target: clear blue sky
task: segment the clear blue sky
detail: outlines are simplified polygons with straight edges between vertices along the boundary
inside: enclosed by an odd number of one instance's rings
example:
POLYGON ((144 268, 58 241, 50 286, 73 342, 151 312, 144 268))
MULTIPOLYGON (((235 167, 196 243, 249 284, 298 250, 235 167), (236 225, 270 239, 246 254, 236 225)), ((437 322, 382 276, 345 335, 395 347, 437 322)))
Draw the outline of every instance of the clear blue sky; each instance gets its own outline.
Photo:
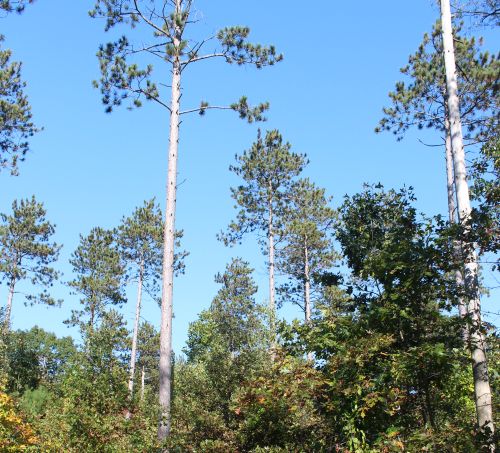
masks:
MULTIPOLYGON (((440 138, 427 132, 411 131, 400 144, 390 134, 376 135, 373 131, 388 100, 387 93, 400 78, 399 71, 439 15, 434 0, 408 1, 312 2, 255 0, 251 2, 198 0, 197 5, 200 23, 191 30, 198 37, 228 25, 249 25, 254 42, 273 43, 286 55, 283 63, 260 71, 213 62, 201 63, 192 67, 184 78, 184 107, 197 106, 202 99, 217 104, 232 102, 244 94, 253 102, 268 100, 272 107, 262 128, 278 128, 296 151, 307 152, 311 162, 305 173, 334 196, 336 206, 344 194, 354 194, 366 182, 381 182, 387 187, 414 186, 418 199, 418 208, 430 215, 446 212, 445 167, 442 149, 425 147, 417 139, 437 144, 440 138)), ((0 212, 8 212, 13 199, 34 195, 46 205, 49 218, 57 224, 57 240, 64 245, 58 268, 64 272, 63 282, 72 279, 68 258, 78 244, 80 233, 86 235, 93 226, 114 227, 139 204, 155 195, 164 206, 168 137, 168 113, 149 103, 134 113, 120 108, 110 115, 105 114, 98 93, 90 83, 100 75, 95 54, 99 44, 115 36, 103 32, 103 22, 87 17, 93 1, 38 0, 21 15, 0 19, 0 32, 6 36, 6 46, 13 49, 15 58, 21 61, 35 120, 46 129, 32 140, 32 152, 21 166, 19 178, 0 173, 0 212)), ((228 189, 239 181, 227 170, 235 155, 250 146, 256 135, 257 126, 244 123, 233 112, 209 112, 203 119, 196 115, 185 119, 181 128, 177 227, 185 231, 183 246, 190 252, 185 275, 176 280, 174 290, 174 349, 179 352, 185 341, 188 325, 208 305, 218 289, 212 278, 235 255, 251 261, 260 290, 259 301, 266 301, 266 267, 255 240, 249 237, 242 246, 229 250, 216 240, 216 233, 226 226, 235 213, 228 189)), ((63 284, 57 284, 53 292, 66 300, 61 308, 23 307, 20 296, 14 302, 13 327, 26 329, 37 324, 60 335, 75 334, 61 323, 78 304, 78 296, 71 296, 63 284)), ((158 325, 159 310, 150 302, 144 304, 143 317, 158 325)), ((127 320, 132 321, 135 288, 130 288, 130 304, 122 308, 127 320)), ((0 301, 7 299, 5 286, 0 286, 0 301)), ((490 310, 494 306, 492 297, 486 305, 490 310)), ((169 83, 165 69, 159 71, 169 83)), ((499 44, 487 41, 489 48, 499 44)))

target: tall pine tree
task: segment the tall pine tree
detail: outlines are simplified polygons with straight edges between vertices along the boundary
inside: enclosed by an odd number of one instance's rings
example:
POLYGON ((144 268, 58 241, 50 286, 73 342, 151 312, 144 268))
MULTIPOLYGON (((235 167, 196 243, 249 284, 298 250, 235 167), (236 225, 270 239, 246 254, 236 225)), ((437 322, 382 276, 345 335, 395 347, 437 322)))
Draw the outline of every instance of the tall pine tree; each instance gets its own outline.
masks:
POLYGON ((166 208, 163 247, 162 296, 160 376, 160 391, 159 397, 162 414, 158 434, 159 440, 165 440, 170 430, 171 368, 175 228, 175 223, 179 132, 182 115, 196 112, 203 114, 210 109, 228 109, 236 111, 240 117, 251 121, 263 119, 262 114, 268 107, 267 102, 251 109, 245 96, 230 106, 211 105, 203 100, 198 107, 181 110, 181 99, 182 77, 186 69, 193 64, 211 59, 221 59, 231 64, 252 65, 259 68, 276 63, 282 59, 273 46, 266 47, 246 41, 250 31, 246 26, 226 27, 211 38, 192 41, 186 35, 186 30, 197 22, 193 8, 193 0, 97 0, 90 16, 106 18, 106 31, 118 25, 129 25, 132 30, 142 31, 134 45, 127 35, 100 47, 98 54, 102 76, 95 86, 100 86, 107 112, 129 98, 133 107, 140 107, 142 98, 153 102, 169 111, 170 117, 166 208), (137 62, 128 62, 140 54, 151 61, 162 62, 171 73, 170 80, 154 79, 153 65, 149 63, 141 69, 137 62), (218 49, 204 53, 212 38, 218 40, 218 49), (144 32, 149 33, 152 39, 148 44, 144 43, 144 32), (164 86, 170 87, 170 95, 166 95, 161 91, 164 86))

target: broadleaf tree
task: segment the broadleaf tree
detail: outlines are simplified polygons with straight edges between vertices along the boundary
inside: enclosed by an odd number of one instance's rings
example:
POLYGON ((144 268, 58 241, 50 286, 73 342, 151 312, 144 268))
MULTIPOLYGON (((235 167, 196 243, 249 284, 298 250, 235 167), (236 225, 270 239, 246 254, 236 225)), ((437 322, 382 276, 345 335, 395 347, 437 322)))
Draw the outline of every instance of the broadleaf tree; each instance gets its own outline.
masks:
POLYGON ((249 106, 246 96, 228 106, 211 105, 203 100, 199 106, 181 110, 182 75, 186 69, 195 63, 211 59, 221 59, 230 64, 252 65, 258 68, 274 64, 282 59, 282 55, 277 52, 274 46, 267 47, 247 42, 250 28, 239 26, 224 28, 211 37, 193 42, 186 37, 186 30, 196 23, 192 0, 97 0, 90 16, 106 20, 105 31, 119 25, 129 26, 132 32, 139 32, 136 45, 129 37, 124 35, 116 41, 100 46, 98 53, 102 77, 94 86, 101 88, 102 100, 108 112, 125 101, 131 101, 131 107, 140 107, 144 99, 155 103, 168 111, 170 115, 167 184, 162 281, 162 302, 160 334, 161 338, 160 371, 160 387, 159 398, 162 411, 158 432, 159 440, 165 440, 169 434, 172 367, 171 352, 172 346, 173 290, 177 169, 179 133, 182 116, 191 113, 205 114, 209 109, 229 109, 237 112, 240 117, 250 122, 264 120, 263 113, 269 106, 267 102, 254 107, 249 106), (170 80, 155 79, 154 66, 150 63, 141 68, 136 59, 139 55, 166 66, 171 74, 170 80), (204 54, 207 45, 215 40, 218 44, 218 49, 204 54), (151 35, 151 43, 144 43, 144 31, 151 35), (164 94, 162 90, 165 85, 170 87, 170 94, 164 94))
POLYGON ((49 289, 61 274, 51 266, 58 258, 61 246, 54 242, 55 225, 46 219, 46 211, 42 203, 38 202, 33 195, 32 199, 16 200, 12 204, 12 215, 0 214, 0 270, 1 280, 8 285, 8 297, 6 307, 4 325, 6 330, 9 330, 13 299, 18 284, 24 280, 28 280, 33 287, 41 286, 41 292, 37 294, 33 292, 24 293, 26 303, 42 303, 54 306, 57 302, 50 294, 49 289))

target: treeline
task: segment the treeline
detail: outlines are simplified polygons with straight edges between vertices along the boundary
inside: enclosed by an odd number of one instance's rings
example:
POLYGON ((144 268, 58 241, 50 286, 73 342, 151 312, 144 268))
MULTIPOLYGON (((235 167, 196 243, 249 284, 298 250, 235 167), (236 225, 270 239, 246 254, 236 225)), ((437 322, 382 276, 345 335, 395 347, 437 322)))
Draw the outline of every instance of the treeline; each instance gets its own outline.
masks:
MULTIPOLYGON (((140 108, 142 99, 157 103, 169 112, 171 121, 166 213, 154 199, 147 200, 112 229, 92 228, 71 255, 72 280, 62 282, 57 266, 61 245, 55 242, 56 231, 42 203, 34 197, 13 202, 11 212, 0 214, 0 279, 7 289, 7 303, 1 313, 0 358, 0 451, 58 451, 349 452, 408 451, 465 452, 494 451, 499 438, 494 426, 498 420, 500 356, 497 330, 481 319, 480 296, 484 293, 477 265, 484 258, 496 272, 499 243, 498 57, 481 50, 481 41, 463 32, 466 26, 498 25, 498 8, 494 1, 471 2, 456 13, 452 38, 448 2, 441 0, 442 16, 401 71, 404 78, 389 95, 392 105, 386 108, 376 132, 391 131, 401 140, 410 127, 434 129, 443 139, 448 187, 448 217, 419 214, 413 188, 387 189, 380 183, 365 185, 357 194, 346 196, 335 210, 326 190, 304 175, 309 158, 293 149, 278 130, 260 131, 250 148, 237 155, 230 169, 240 180, 230 191, 237 215, 217 237, 230 247, 248 238, 258 243, 268 270, 268 304, 257 301, 257 287, 250 264, 242 257, 235 257, 214 277, 219 288, 210 305, 190 326, 183 354, 172 352, 173 277, 185 271, 182 231, 175 228, 176 172, 181 115, 213 109, 230 109, 249 122, 262 121, 267 102, 252 108, 245 97, 230 106, 213 106, 203 100, 199 107, 181 111, 181 75, 190 64, 212 58, 259 68, 276 64, 283 58, 274 47, 248 43, 247 27, 228 27, 216 34, 220 50, 204 55, 205 40, 193 45, 183 34, 194 24, 190 0, 156 2, 97 0, 90 16, 106 18, 106 30, 115 26, 146 27, 156 39, 151 46, 134 46, 130 36, 100 47, 98 54, 102 76, 97 83, 107 112, 125 102, 140 108), (79 328, 79 340, 58 337, 37 327, 24 331, 11 329, 12 312, 20 302, 61 305, 52 295, 55 284, 66 284, 81 304, 64 322, 79 328), (150 64, 142 69, 132 60, 138 52, 160 57, 172 73, 170 96, 165 96, 150 64), (289 323, 279 318, 279 309, 288 303, 298 306, 304 316, 289 323), (160 306, 162 320, 143 320, 141 308, 146 303, 160 306), (133 329, 125 323, 119 307, 136 302, 133 329), (454 53, 455 72, 442 55, 454 53), (126 300, 129 286, 137 290, 135 301, 126 300), (465 164, 464 143, 473 150, 465 164)), ((10 63, 11 51, 0 52, 0 165, 15 175, 29 148, 29 137, 39 130, 34 126, 18 63, 10 63)), ((22 12, 29 2, 0 1, 0 10, 22 12)))

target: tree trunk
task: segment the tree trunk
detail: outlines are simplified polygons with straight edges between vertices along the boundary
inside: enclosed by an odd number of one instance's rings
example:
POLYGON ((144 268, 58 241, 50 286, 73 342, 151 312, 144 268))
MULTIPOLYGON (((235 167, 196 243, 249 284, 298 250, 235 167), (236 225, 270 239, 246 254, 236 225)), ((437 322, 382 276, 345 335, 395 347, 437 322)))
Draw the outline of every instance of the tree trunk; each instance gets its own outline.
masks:
MULTIPOLYGON (((309 253, 306 239, 304 243, 304 301, 305 319, 305 323, 308 324, 311 322, 311 311, 310 288, 310 278, 309 257, 309 253)), ((313 360, 313 356, 312 352, 307 352, 307 360, 312 363, 313 360)))
MULTIPOLYGON (((173 300, 174 255, 175 235, 176 187, 180 116, 181 81, 181 67, 178 55, 172 65, 171 102, 169 148, 168 163, 167 192, 164 235, 162 282, 161 324, 160 329, 159 400, 161 413, 158 431, 158 440, 163 441, 168 437, 170 429, 171 384, 172 374, 172 334, 173 300)), ((178 50, 180 43, 179 33, 177 30, 173 40, 174 47, 178 50)), ((176 14, 181 11, 180 0, 176 0, 176 14)))
MULTIPOLYGON (((485 341, 482 329, 478 280, 478 269, 477 258, 473 244, 464 244, 464 280, 468 298, 467 309, 469 320, 469 342, 471 351, 478 427, 485 435, 493 437, 494 428, 493 419, 491 394, 485 348, 485 341)), ((452 148, 454 164, 455 184, 456 190, 459 221, 465 225, 470 216, 471 210, 469 191, 467 180, 462 134, 455 61, 453 43, 451 15, 449 0, 441 0, 441 12, 443 44, 446 73, 446 79, 452 148)), ((495 451, 494 444, 491 440, 489 450, 495 451)))
POLYGON ((129 378, 128 387, 130 399, 132 399, 133 393, 135 370, 136 365, 137 345, 138 334, 140 318, 142 297, 143 276, 144 270, 144 263, 142 259, 139 268, 139 273, 137 293, 137 298, 135 316, 134 328, 132 342, 132 346, 130 363, 129 378))
POLYGON ((274 320, 275 308, 275 250, 273 222, 273 211, 271 206, 269 209, 268 231, 269 265, 269 307, 271 315, 274 320))
MULTIPOLYGON (((445 143, 446 159, 447 181, 447 188, 448 210, 450 224, 457 224, 456 200, 454 186, 453 156, 452 149, 451 136, 448 109, 445 104, 445 143)), ((458 296, 458 309, 460 318, 465 320, 467 314, 467 310, 462 296, 458 296)), ((459 269, 455 269, 455 279, 456 285, 459 290, 464 287, 464 283, 462 271, 459 269)), ((454 255, 458 263, 461 256, 461 245, 455 240, 453 244, 454 251, 454 255)), ((463 339, 467 342, 468 336, 467 328, 465 325, 462 330, 463 339)))
POLYGON ((307 239, 304 244, 304 299, 305 321, 306 323, 310 323, 311 317, 311 312, 310 289, 310 281, 309 256, 308 252, 307 239))
POLYGON ((4 332, 8 332, 10 329, 10 323, 12 308, 13 297, 15 288, 15 283, 16 283, 14 278, 12 278, 10 282, 8 295, 6 308, 5 312, 4 327, 4 332))
POLYGON ((141 388, 140 397, 141 403, 144 399, 145 387, 145 371, 144 366, 142 366, 141 377, 141 388))

